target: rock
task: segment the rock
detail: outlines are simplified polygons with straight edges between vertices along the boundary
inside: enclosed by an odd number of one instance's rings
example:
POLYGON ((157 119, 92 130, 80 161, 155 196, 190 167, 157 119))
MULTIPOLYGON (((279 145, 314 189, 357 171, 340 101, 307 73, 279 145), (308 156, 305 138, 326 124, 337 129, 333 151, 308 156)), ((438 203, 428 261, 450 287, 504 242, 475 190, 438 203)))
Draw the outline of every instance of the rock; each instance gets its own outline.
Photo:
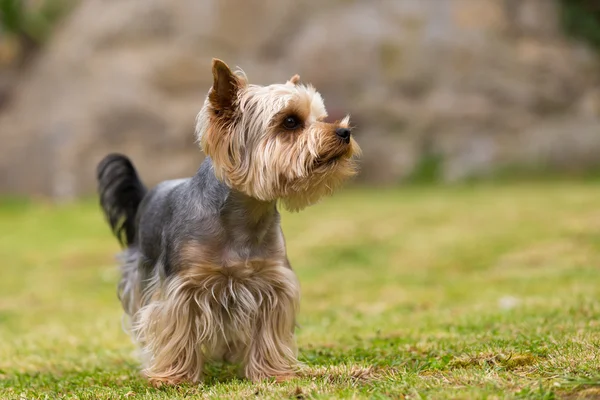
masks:
MULTIPOLYGON (((244 69, 252 82, 264 84, 285 80, 296 73, 319 88, 332 115, 352 114, 357 136, 364 149, 362 181, 394 184, 410 177, 423 157, 440 157, 440 176, 449 182, 491 174, 507 165, 529 167, 532 162, 557 169, 582 170, 599 167, 600 131, 600 63, 597 56, 585 46, 565 38, 560 28, 557 4, 549 0, 339 0, 202 0, 87 0, 75 9, 31 68, 20 79, 20 84, 0 114, 0 192, 49 196, 66 199, 95 191, 95 165, 108 152, 117 151, 129 154, 150 186, 161 180, 193 174, 203 157, 193 139, 194 119, 211 84, 210 60, 216 56, 244 69)), ((11 49, 0 44, 0 61, 11 49)))

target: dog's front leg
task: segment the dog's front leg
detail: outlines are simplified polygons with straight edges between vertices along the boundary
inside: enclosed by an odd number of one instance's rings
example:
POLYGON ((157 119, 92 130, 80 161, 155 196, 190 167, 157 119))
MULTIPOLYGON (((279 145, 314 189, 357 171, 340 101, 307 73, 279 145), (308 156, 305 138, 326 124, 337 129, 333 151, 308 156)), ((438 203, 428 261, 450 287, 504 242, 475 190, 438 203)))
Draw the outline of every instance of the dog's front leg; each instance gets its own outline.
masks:
POLYGON ((134 333, 144 353, 144 373, 153 385, 158 386, 165 384, 177 384, 183 382, 197 382, 202 378, 203 356, 199 340, 199 332, 197 324, 198 309, 191 293, 181 282, 173 280, 152 300, 137 313, 134 319, 134 333))
MULTIPOLYGON (((278 292, 276 298, 263 302, 255 325, 254 334, 245 350, 243 365, 243 373, 246 378, 254 381, 266 378, 273 377, 279 380, 290 378, 295 374, 298 364, 297 357, 297 351, 294 334, 296 317, 299 301, 299 287, 295 278, 286 281, 278 292)), ((294 274, 289 269, 286 274, 294 274)))

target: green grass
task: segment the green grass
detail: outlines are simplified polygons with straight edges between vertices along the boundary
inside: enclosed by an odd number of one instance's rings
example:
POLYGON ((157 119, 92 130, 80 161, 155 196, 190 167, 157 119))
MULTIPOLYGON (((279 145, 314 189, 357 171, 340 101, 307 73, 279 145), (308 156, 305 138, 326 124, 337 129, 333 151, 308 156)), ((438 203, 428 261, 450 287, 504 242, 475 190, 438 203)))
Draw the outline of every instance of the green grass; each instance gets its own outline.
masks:
POLYGON ((153 389, 139 375, 133 344, 120 328, 121 311, 116 296, 117 270, 112 256, 119 250, 93 201, 61 206, 3 201, 0 206, 0 398, 134 399, 201 398, 518 398, 522 399, 599 398, 600 392, 600 183, 555 183, 480 185, 449 188, 427 187, 386 190, 347 190, 299 214, 283 215, 290 259, 302 284, 303 295, 298 336, 300 359, 307 365, 299 377, 286 383, 238 381, 231 367, 212 366, 203 385, 153 389))

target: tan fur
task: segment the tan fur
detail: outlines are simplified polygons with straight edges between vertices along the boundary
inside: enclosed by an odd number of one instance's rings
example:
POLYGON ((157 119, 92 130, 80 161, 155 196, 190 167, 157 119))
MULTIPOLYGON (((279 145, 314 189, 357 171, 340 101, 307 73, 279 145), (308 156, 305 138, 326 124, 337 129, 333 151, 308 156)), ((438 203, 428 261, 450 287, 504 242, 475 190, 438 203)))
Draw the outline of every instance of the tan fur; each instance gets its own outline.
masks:
POLYGON ((298 84, 300 80, 300 76, 297 74, 293 75, 288 81, 289 84, 296 85, 298 84))
POLYGON ((250 260, 246 262, 225 263, 228 265, 203 264, 200 260, 210 258, 210 253, 205 253, 203 249, 189 247, 181 251, 192 265, 182 274, 174 276, 155 292, 159 294, 153 298, 134 315, 133 331, 136 339, 143 347, 146 367, 144 371, 151 381, 171 383, 186 381, 197 382, 201 377, 204 359, 242 363, 244 375, 249 379, 256 380, 272 376, 286 376, 294 373, 297 362, 294 338, 295 318, 299 304, 299 284, 293 271, 281 260, 250 260))
POLYGON ((212 88, 202 109, 197 118, 196 132, 203 150, 212 158, 216 176, 233 188, 261 200, 281 200, 287 209, 297 211, 316 202, 324 196, 330 194, 345 181, 357 173, 355 158, 361 151, 353 138, 349 145, 343 145, 336 136, 334 128, 349 127, 349 117, 334 124, 322 122, 327 116, 321 95, 311 86, 299 84, 299 77, 294 76, 285 84, 275 84, 267 86, 249 85, 244 75, 228 74, 221 61, 215 61, 221 81, 232 82, 229 93, 232 106, 222 107, 222 101, 217 100, 217 89, 212 88), (283 131, 275 122, 280 114, 285 114, 286 110, 294 110, 303 117, 304 127, 298 132, 283 131))
POLYGON ((213 60, 213 85, 197 118, 196 135, 206 154, 210 156, 216 177, 233 189, 228 198, 242 197, 229 211, 235 211, 228 215, 217 214, 218 223, 228 224, 227 217, 239 224, 227 225, 212 240, 180 242, 169 259, 172 275, 163 276, 155 272, 164 270, 154 265, 154 275, 144 279, 135 258, 125 263, 119 294, 127 314, 131 317, 131 333, 143 351, 144 372, 153 384, 174 384, 185 381, 196 382, 201 380, 204 361, 217 360, 240 363, 245 377, 254 380, 270 377, 281 379, 293 375, 298 365, 294 335, 295 322, 300 300, 299 283, 287 260, 285 244, 278 220, 272 219, 271 227, 242 233, 240 241, 231 241, 242 218, 257 224, 270 211, 271 218, 278 218, 274 201, 281 201, 288 210, 299 210, 330 194, 346 180, 356 174, 355 157, 361 152, 354 139, 342 140, 335 130, 349 127, 349 117, 334 123, 325 122, 327 115, 321 96, 312 86, 301 84, 297 74, 285 83, 263 86, 249 84, 243 72, 233 73, 221 60, 213 60), (295 117, 301 125, 289 127, 284 122, 295 117), (239 250, 231 243, 242 243, 239 250))

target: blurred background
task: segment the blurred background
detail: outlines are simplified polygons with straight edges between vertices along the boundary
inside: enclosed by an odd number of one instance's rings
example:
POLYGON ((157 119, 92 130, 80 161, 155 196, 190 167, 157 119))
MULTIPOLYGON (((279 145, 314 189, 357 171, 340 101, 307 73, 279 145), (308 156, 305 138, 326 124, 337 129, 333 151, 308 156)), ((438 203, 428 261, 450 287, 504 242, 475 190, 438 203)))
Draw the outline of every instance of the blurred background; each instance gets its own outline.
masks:
POLYGON ((224 399, 273 394, 272 398, 357 397, 355 390, 362 390, 365 398, 503 398, 552 399, 598 398, 600 391, 600 143, 600 0, 0 0, 0 398, 96 398, 116 399, 147 393, 144 398, 171 398, 222 393, 224 399), (297 74, 320 90, 332 118, 351 113, 363 154, 357 184, 298 214, 286 213, 282 221, 289 257, 303 287, 298 345, 308 373, 288 386, 270 385, 260 392, 249 383, 221 380, 223 373, 209 370, 210 387, 170 392, 151 392, 139 374, 134 348, 120 328, 121 309, 115 295, 119 274, 114 257, 119 249, 97 205, 95 171, 99 159, 116 150, 130 156, 147 185, 194 174, 204 157, 194 140, 195 118, 212 83, 211 60, 214 56, 245 70, 251 83, 272 84, 297 74))
POLYGON ((451 182, 523 175, 588 175, 600 170, 600 2, 596 0, 116 0, 0 0, 0 194, 51 197, 59 201, 93 193, 95 186, 95 164, 109 151, 122 151, 132 157, 146 183, 193 174, 203 156, 193 141, 194 119, 211 84, 210 64, 212 56, 244 69, 252 83, 282 82, 297 72, 322 93, 331 116, 351 113, 364 154, 359 182, 382 185, 429 181, 451 182))

